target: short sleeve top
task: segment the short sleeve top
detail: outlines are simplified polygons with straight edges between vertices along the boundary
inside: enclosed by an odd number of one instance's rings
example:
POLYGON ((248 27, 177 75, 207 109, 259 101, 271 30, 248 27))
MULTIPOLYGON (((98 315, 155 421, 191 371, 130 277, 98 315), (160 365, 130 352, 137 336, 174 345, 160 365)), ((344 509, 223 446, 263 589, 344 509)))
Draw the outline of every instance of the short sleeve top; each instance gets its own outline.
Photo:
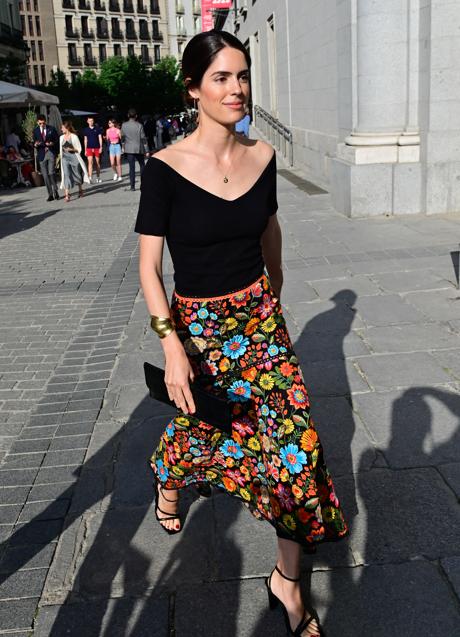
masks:
POLYGON ((182 296, 204 298, 220 296, 245 288, 262 275, 264 268, 261 244, 261 238, 270 217, 277 212, 276 177, 276 158, 274 154, 254 184, 244 194, 233 200, 226 200, 205 190, 183 176, 163 161, 153 157, 149 159, 143 172, 141 183, 141 195, 135 231, 146 235, 165 236, 173 263, 176 293, 182 296))
POLYGON ((121 139, 121 133, 119 129, 115 127, 109 127, 106 132, 106 136, 108 140, 112 143, 119 143, 121 139))

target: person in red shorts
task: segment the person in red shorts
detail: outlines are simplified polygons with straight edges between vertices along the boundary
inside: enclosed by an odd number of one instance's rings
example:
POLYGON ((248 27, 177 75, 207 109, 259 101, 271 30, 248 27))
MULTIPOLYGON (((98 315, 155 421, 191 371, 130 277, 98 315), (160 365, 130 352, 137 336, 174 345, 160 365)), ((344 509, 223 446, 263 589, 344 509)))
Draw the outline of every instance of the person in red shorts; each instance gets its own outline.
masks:
POLYGON ((88 126, 83 131, 84 139, 85 155, 88 160, 88 175, 91 182, 92 182, 93 165, 93 158, 95 159, 97 176, 96 183, 102 183, 102 179, 100 177, 100 155, 102 148, 102 129, 95 124, 94 118, 90 116, 87 119, 88 126))

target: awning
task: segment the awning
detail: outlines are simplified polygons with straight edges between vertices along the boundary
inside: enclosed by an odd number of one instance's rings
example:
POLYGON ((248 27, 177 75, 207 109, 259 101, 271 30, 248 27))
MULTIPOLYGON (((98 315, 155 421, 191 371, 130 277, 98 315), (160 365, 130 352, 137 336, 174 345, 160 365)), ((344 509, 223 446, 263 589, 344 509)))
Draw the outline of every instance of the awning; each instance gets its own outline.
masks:
POLYGON ((57 96, 23 86, 18 85, 3 81, 0 81, 0 108, 10 108, 27 107, 27 106, 59 104, 59 99, 57 96))

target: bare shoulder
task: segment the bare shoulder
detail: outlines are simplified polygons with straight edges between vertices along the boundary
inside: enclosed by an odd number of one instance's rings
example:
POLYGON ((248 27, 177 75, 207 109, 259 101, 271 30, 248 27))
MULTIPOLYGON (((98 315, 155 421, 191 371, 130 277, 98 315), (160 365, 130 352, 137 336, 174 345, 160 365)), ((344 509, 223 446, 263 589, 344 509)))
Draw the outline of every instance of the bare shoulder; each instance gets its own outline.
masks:
POLYGON ((273 147, 268 143, 264 141, 260 140, 253 140, 250 139, 242 141, 247 148, 248 155, 251 155, 257 163, 263 164, 267 164, 270 160, 274 153, 273 147))
POLYGON ((170 165, 171 167, 176 168, 179 166, 187 155, 187 150, 188 144, 184 144, 185 140, 181 140, 173 145, 168 146, 165 148, 160 150, 153 155, 156 158, 170 165))

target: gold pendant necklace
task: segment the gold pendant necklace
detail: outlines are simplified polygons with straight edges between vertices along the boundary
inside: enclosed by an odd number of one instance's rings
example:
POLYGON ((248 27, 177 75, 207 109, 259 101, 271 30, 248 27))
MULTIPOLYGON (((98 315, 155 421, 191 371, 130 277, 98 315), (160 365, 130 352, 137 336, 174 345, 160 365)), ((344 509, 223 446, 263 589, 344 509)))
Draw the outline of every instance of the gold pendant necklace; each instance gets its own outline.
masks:
POLYGON ((224 183, 228 183, 229 180, 227 176, 224 176, 223 181, 224 183))

